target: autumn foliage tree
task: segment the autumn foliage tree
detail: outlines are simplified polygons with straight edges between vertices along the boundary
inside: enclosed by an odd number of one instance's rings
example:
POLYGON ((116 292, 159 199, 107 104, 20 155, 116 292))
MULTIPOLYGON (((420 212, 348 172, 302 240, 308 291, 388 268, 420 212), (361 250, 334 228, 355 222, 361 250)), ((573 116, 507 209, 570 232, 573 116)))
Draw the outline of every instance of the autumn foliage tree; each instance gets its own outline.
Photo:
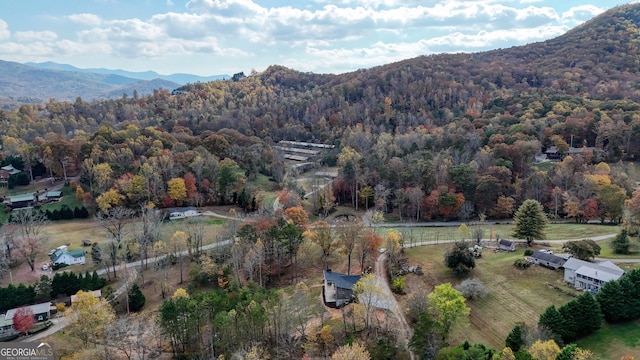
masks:
POLYGON ((12 319, 13 321, 13 328, 20 333, 24 333, 28 335, 28 332, 35 323, 35 319, 33 311, 27 307, 21 307, 16 310, 12 319))
POLYGON ((187 189, 185 184, 185 180, 181 178, 171 178, 167 183, 168 190, 167 191, 167 196, 171 199, 177 204, 180 205, 187 197, 187 189))

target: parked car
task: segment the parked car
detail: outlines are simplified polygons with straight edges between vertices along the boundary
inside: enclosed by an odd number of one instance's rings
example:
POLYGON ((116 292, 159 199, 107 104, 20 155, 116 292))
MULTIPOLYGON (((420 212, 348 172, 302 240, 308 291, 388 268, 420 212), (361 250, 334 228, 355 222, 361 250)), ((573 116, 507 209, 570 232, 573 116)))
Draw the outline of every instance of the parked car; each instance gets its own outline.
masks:
POLYGON ((44 272, 45 271, 49 269, 49 268, 48 264, 43 264, 41 268, 44 272))
POLYGON ((82 246, 91 246, 92 244, 93 243, 89 240, 87 239, 83 239, 85 240, 82 240, 82 246))
POLYGON ((69 265, 65 263, 54 263, 52 266, 52 270, 54 270, 54 271, 64 267, 66 267, 69 265))

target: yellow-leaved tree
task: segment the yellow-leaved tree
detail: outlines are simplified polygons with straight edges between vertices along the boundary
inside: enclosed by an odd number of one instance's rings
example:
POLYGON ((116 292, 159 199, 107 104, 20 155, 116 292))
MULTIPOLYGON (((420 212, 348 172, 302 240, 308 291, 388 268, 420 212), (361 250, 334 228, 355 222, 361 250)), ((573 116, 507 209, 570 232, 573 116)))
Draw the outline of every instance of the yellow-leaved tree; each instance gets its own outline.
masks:
POLYGON ((167 183, 168 189, 167 194, 177 205, 181 205, 184 200, 186 199, 187 195, 187 191, 184 179, 180 178, 171 178, 167 183))
POLYGON ((85 347, 90 342, 96 345, 103 335, 105 326, 110 323, 115 319, 114 311, 110 304, 104 299, 99 299, 94 296, 92 292, 85 292, 81 290, 76 293, 75 300, 72 305, 69 312, 70 322, 69 330, 70 334, 82 340, 85 347))
POLYGON ((341 346, 335 351, 331 357, 331 360, 371 360, 370 354, 366 348, 358 343, 355 343, 350 345, 349 344, 341 346))
POLYGON ((559 346, 555 342, 554 340, 550 340, 543 342, 540 340, 535 341, 529 349, 529 353, 531 354, 534 359, 543 360, 555 360, 556 357, 560 350, 559 346))

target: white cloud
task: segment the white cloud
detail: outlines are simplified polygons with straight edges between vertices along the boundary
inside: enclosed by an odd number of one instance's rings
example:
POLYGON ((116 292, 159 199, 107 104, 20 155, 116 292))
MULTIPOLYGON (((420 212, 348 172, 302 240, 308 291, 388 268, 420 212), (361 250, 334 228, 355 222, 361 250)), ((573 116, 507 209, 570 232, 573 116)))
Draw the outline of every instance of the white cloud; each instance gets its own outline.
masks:
POLYGON ((83 25, 92 26, 96 26, 100 24, 102 19, 98 16, 94 14, 84 13, 80 14, 72 14, 66 17, 70 20, 75 23, 77 23, 83 25))
POLYGON ((567 11, 563 12, 562 15, 563 20, 568 21, 578 20, 579 21, 584 21, 589 19, 604 12, 605 10, 593 5, 583 5, 579 6, 573 7, 567 11))
POLYGON ((21 42, 40 41, 52 41, 58 38, 57 34, 51 31, 19 31, 14 33, 13 39, 21 42))
POLYGON ((164 0, 169 11, 138 18, 132 15, 111 19, 99 12, 70 14, 64 17, 67 26, 76 30, 72 33, 23 31, 15 34, 12 43, 3 43, 10 35, 8 23, 0 19, 0 48, 15 53, 51 54, 90 59, 97 57, 114 59, 120 63, 125 59, 143 64, 150 59, 162 61, 183 57, 189 62, 208 57, 236 67, 248 64, 279 63, 306 71, 343 71, 376 65, 430 53, 479 51, 543 40, 560 35, 570 28, 603 11, 596 5, 575 6, 561 13, 547 5, 550 0, 314 0, 310 2, 247 0, 188 0, 182 9, 178 9, 176 0, 164 0), (39 45, 30 50, 27 45, 21 46, 20 41, 39 45))
POLYGON ((10 33, 8 25, 4 20, 0 19, 0 39, 4 39, 9 38, 11 34, 10 33))

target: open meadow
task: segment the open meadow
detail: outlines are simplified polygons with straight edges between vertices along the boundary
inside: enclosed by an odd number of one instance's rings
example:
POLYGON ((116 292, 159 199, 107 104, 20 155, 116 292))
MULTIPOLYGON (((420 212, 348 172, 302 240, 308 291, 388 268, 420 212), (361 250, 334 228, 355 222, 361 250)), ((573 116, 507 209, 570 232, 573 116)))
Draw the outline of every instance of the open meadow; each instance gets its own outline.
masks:
MULTIPOLYGON (((573 299, 579 292, 563 283, 563 271, 556 271, 538 266, 533 266, 525 270, 516 269, 513 264, 515 260, 522 257, 524 249, 520 247, 515 253, 497 252, 486 248, 476 263, 476 267, 466 278, 478 277, 490 291, 486 299, 466 301, 471 310, 469 320, 466 324, 455 327, 450 338, 450 345, 457 345, 467 340, 472 343, 482 343, 499 350, 503 348, 505 339, 516 323, 536 324, 540 314, 550 305, 559 306, 573 299)), ((405 251, 411 265, 420 264, 424 271, 424 276, 408 275, 406 286, 407 294, 400 298, 405 308, 413 293, 420 291, 430 292, 438 284, 450 282, 455 286, 465 279, 458 278, 443 265, 444 254, 451 245, 438 245, 412 248, 405 251)), ((610 355, 638 352, 629 341, 617 340, 615 354, 607 352, 613 347, 607 346, 618 336, 615 327, 609 327, 615 330, 605 331, 593 340, 585 339, 585 347, 590 348, 590 344, 601 344, 592 349, 603 358, 614 359, 610 355), (599 340, 604 337, 609 340, 599 340)), ((636 264, 624 266, 630 269, 636 264)))
MULTIPOLYGON (((380 234, 387 233, 390 229, 394 229, 402 233, 405 244, 410 245, 413 243, 428 242, 437 242, 443 240, 470 240, 476 230, 482 230, 483 235, 482 238, 486 240, 507 239, 512 239, 511 232, 512 234, 514 226, 511 224, 498 224, 480 223, 476 224, 465 225, 467 230, 466 233, 458 226, 423 226, 419 227, 405 226, 378 228, 375 230, 380 234)), ((620 231, 620 227, 608 225, 594 224, 560 223, 562 224, 551 224, 546 228, 546 240, 538 240, 538 242, 543 242, 557 240, 577 240, 597 236, 616 234, 620 231)))
MULTIPOLYGON (((36 269, 33 273, 25 262, 19 259, 19 265, 12 270, 11 276, 0 279, 0 286, 6 286, 13 280, 14 284, 24 283, 29 284, 35 282, 42 275, 52 276, 52 272, 40 270, 41 265, 49 262, 48 251, 62 245, 68 245, 69 250, 85 249, 86 255, 86 265, 74 265, 68 268, 63 268, 58 271, 70 270, 77 272, 93 271, 96 267, 91 263, 90 247, 82 247, 82 240, 86 239, 101 244, 106 244, 110 238, 105 229, 93 219, 62 221, 51 222, 43 227, 41 233, 43 240, 43 247, 36 260, 36 269)), ((203 222, 205 230, 203 240, 203 245, 213 243, 224 226, 225 220, 212 217, 199 217, 192 220, 203 222)), ((167 243, 176 230, 184 230, 184 220, 164 221, 161 230, 161 239, 167 243)), ((133 219, 129 225, 127 238, 133 237, 138 230, 137 220, 133 219)))

